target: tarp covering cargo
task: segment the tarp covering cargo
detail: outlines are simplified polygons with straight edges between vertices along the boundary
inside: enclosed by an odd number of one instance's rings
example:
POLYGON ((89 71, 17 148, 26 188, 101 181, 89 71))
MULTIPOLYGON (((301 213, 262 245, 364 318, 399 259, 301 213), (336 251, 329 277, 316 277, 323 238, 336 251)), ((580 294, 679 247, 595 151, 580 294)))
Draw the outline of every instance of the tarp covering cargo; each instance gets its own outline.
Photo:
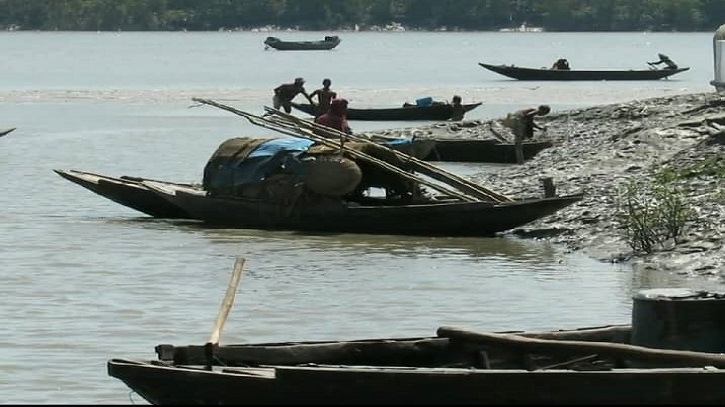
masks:
POLYGON ((340 156, 338 151, 313 147, 314 142, 305 139, 287 138, 265 139, 243 138, 233 138, 223 142, 208 161, 204 170, 203 185, 206 190, 213 194, 259 197, 264 194, 270 195, 272 190, 275 199, 298 193, 297 188, 303 187, 312 192, 323 195, 340 196, 351 192, 359 185, 362 178, 361 170, 354 161, 340 156))
MULTIPOLYGON (((264 196, 276 200, 299 194, 301 188, 308 192, 329 196, 341 196, 352 193, 361 194, 369 188, 385 188, 389 193, 400 194, 411 190, 411 183, 398 175, 365 162, 360 162, 341 156, 339 149, 317 144, 310 140, 293 138, 260 139, 239 137, 226 140, 220 145, 206 164, 204 171, 203 186, 210 194, 221 195, 246 196, 258 198, 264 196)), ((401 168, 406 165, 392 150, 370 142, 353 141, 345 143, 343 148, 360 151, 401 168)))

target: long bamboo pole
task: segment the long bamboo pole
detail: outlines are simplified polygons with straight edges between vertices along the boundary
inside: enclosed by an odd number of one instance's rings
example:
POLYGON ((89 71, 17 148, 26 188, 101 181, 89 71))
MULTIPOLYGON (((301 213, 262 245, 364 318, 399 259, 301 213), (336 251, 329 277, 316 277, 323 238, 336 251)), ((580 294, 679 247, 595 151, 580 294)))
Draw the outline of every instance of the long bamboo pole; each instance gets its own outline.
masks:
MULTIPOLYGON (((456 187, 469 194, 483 200, 497 202, 511 202, 513 199, 486 188, 424 161, 403 152, 388 148, 387 146, 381 145, 394 153, 401 159, 412 166, 413 169, 425 174, 439 181, 444 182, 456 187)), ((331 137, 346 137, 352 140, 376 143, 370 139, 349 134, 306 120, 301 119, 295 116, 267 107, 267 111, 278 116, 284 121, 290 121, 331 137)))
MULTIPOLYGON (((326 146, 342 150, 342 143, 333 139, 317 135, 312 131, 296 127, 294 131, 284 127, 277 122, 242 111, 236 109, 232 107, 206 99, 197 98, 193 98, 194 101, 223 109, 246 118, 251 122, 256 125, 274 130, 278 132, 296 137, 305 138, 312 140, 326 146)), ((434 183, 402 169, 385 161, 378 159, 363 152, 351 149, 345 149, 343 153, 352 157, 369 162, 401 176, 405 178, 427 186, 444 194, 452 196, 465 201, 472 202, 480 201, 480 198, 463 193, 439 184, 434 183)))
POLYGON ((214 345, 218 345, 220 338, 221 332, 233 304, 239 282, 244 268, 245 260, 243 257, 238 257, 236 261, 232 275, 224 298, 222 303, 211 335, 208 343, 214 345))

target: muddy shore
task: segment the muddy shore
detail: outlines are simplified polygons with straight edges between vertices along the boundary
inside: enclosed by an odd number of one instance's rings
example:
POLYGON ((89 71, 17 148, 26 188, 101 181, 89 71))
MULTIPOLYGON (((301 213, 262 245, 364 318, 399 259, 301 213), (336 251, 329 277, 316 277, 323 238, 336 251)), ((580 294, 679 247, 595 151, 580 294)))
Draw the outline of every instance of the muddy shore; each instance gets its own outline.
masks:
MULTIPOLYGON (((536 120, 547 129, 536 133, 535 139, 552 141, 553 145, 521 165, 514 164, 501 166, 497 171, 472 175, 471 179, 492 190, 513 197, 543 196, 542 178, 552 178, 559 196, 584 191, 585 197, 582 201, 553 215, 507 233, 539 239, 546 239, 571 251, 584 251, 587 255, 605 262, 631 263, 634 268, 644 267, 725 282, 725 181, 722 169, 725 165, 725 93, 706 92, 636 100, 581 109, 555 111, 536 120), (653 254, 639 253, 631 248, 616 220, 617 206, 623 191, 631 181, 649 179, 654 171, 664 168, 685 172, 704 161, 714 163, 720 170, 717 175, 705 174, 677 181, 677 185, 690 208, 696 213, 696 219, 688 223, 679 242, 657 249, 653 254)), ((490 138, 509 135, 498 119, 476 120, 436 124, 428 126, 380 131, 368 133, 425 138, 490 138)))

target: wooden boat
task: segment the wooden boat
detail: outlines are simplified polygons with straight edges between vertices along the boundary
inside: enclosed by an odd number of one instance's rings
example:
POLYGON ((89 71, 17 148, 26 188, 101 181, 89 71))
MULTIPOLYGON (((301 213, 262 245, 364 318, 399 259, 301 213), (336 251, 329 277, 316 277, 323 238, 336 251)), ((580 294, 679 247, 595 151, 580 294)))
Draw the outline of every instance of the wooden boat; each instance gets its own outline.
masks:
POLYGON ((272 48, 285 51, 292 50, 330 50, 336 47, 340 44, 341 40, 338 36, 326 36, 323 40, 311 41, 284 41, 276 37, 270 37, 272 36, 266 38, 264 42, 265 46, 265 49, 272 48))
POLYGON ((581 200, 582 194, 524 199, 516 199, 504 196, 401 151, 277 111, 274 120, 250 114, 208 100, 194 98, 198 102, 208 104, 249 117, 252 122, 297 137, 275 138, 258 138, 238 137, 223 141, 205 164, 201 186, 134 178, 141 184, 104 179, 98 175, 58 174, 103 196, 154 216, 191 218, 215 227, 322 232, 444 236, 491 236, 552 214, 581 200), (159 198, 168 204, 159 209, 159 198), (156 198, 149 197, 148 191, 156 193, 156 198), (342 142, 340 135, 349 139, 342 142))
MULTIPOLYGON (((453 113, 453 109, 452 105, 443 103, 420 106, 414 105, 405 107, 383 108, 368 108, 368 109, 348 107, 347 114, 347 120, 376 121, 442 121, 451 119, 453 113)), ((313 116, 316 114, 316 106, 310 104, 294 103, 293 101, 292 106, 298 110, 313 116)), ((478 103, 464 104, 464 111, 468 112, 483 104, 479 101, 478 103)))
MULTIPOLYGON (((189 218, 188 214, 180 208, 170 203, 145 186, 142 182, 150 179, 138 177, 121 176, 120 178, 75 170, 67 170, 53 169, 58 175, 99 195, 130 208, 156 218, 181 219, 189 218)), ((192 188, 191 184, 177 184, 192 188)))
POLYGON ((287 230, 334 233, 351 233, 434 236, 489 236, 521 226, 554 213, 581 200, 583 195, 577 194, 547 198, 539 198, 502 203, 431 200, 415 203, 407 203, 405 199, 376 198, 340 199, 321 200, 317 202, 301 202, 293 206, 283 202, 270 202, 259 199, 235 196, 218 196, 203 190, 147 181, 143 181, 144 185, 187 213, 193 218, 215 227, 272 230, 287 230))
POLYGON ((530 332, 523 331, 483 332, 443 326, 432 336, 258 343, 220 345, 222 328, 234 301, 245 260, 238 257, 209 341, 202 345, 177 346, 163 343, 155 347, 156 360, 112 358, 107 361, 107 374, 121 381, 151 404, 254 405, 286 404, 307 405, 398 405, 519 404, 540 405, 557 404, 596 405, 683 404, 723 404, 725 400, 725 362, 722 319, 725 315, 725 294, 683 289, 647 289, 635 293, 631 323, 565 330, 530 332))
MULTIPOLYGON (((457 139, 435 138, 435 147, 428 156, 423 158, 428 161, 478 162, 495 163, 516 163, 515 145, 512 143, 503 143, 497 140, 489 139, 457 139)), ((552 146, 552 143, 548 141, 532 141, 521 144, 525 160, 531 159, 541 151, 552 146)))
POLYGON ((10 133, 16 129, 17 128, 8 128, 10 129, 0 130, 0 137, 4 136, 10 133))
POLYGON ((161 344, 156 347, 157 360, 109 359, 106 371, 152 404, 257 405, 282 404, 339 405, 343 404, 384 405, 399 404, 424 405, 491 404, 495 405, 604 404, 722 404, 725 400, 725 356, 719 353, 649 347, 631 344, 632 325, 611 325, 599 327, 543 332, 478 332, 451 327, 439 327, 435 336, 421 337, 219 345, 215 344, 180 346, 161 344))
POLYGON ((674 69, 652 69, 630 70, 560 70, 545 68, 533 68, 519 67, 512 65, 494 65, 479 62, 479 65, 484 68, 507 77, 519 80, 544 81, 613 81, 636 80, 659 80, 689 70, 689 67, 674 69))

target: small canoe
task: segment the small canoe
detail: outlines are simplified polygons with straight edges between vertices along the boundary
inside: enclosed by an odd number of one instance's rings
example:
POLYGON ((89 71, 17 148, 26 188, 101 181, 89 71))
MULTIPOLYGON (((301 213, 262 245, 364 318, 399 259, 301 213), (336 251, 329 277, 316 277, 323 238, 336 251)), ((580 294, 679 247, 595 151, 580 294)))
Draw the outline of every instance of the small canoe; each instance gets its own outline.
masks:
POLYGON ((323 40, 311 41, 284 41, 276 37, 267 37, 264 42, 265 46, 265 49, 272 48, 283 51, 304 50, 330 50, 336 47, 340 44, 341 40, 338 36, 326 36, 323 40))
POLYGON ((659 80, 689 70, 689 67, 674 69, 619 70, 561 70, 545 68, 533 68, 519 67, 512 65, 495 65, 482 63, 478 62, 480 66, 491 71, 507 77, 519 80, 544 81, 612 81, 635 80, 659 80))
MULTIPOLYGON (((348 107, 347 114, 347 120, 374 121, 441 121, 450 120, 453 114, 453 105, 443 103, 441 104, 432 104, 424 106, 419 106, 415 105, 406 107, 384 108, 354 108, 348 107)), ((306 104, 292 103, 293 107, 307 114, 314 116, 317 111, 315 105, 306 104)), ((483 104, 479 101, 478 103, 464 104, 464 111, 468 112, 483 104)))

